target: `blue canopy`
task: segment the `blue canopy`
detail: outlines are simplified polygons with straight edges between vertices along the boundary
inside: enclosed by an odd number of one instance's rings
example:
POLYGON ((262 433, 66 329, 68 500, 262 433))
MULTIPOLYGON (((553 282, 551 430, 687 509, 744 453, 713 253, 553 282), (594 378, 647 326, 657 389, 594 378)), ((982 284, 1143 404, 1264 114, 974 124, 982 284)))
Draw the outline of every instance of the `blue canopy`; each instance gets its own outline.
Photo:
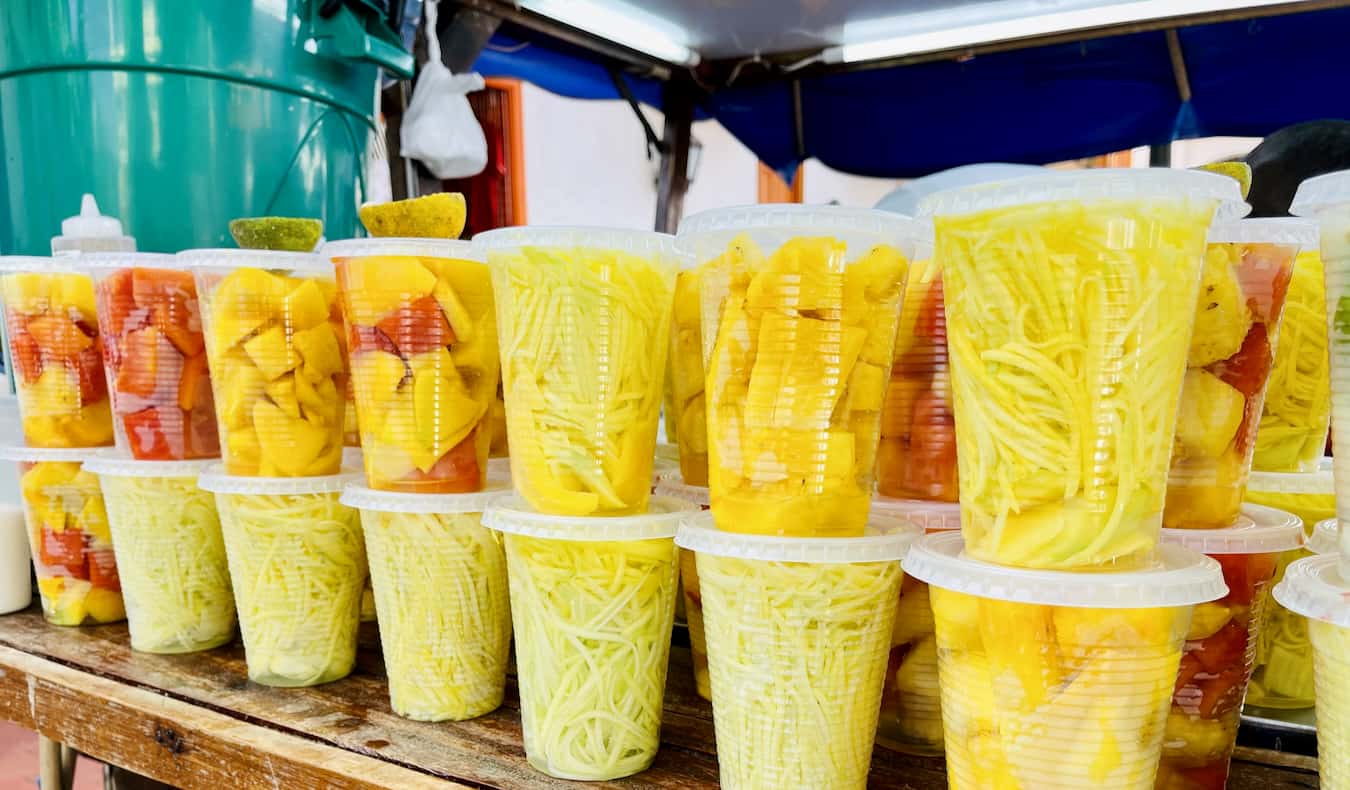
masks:
MULTIPOLYGON (((920 64, 801 77, 800 84, 803 127, 799 149, 794 121, 791 85, 785 81, 717 89, 703 100, 700 114, 717 119, 763 161, 779 171, 791 171, 802 159, 814 157, 836 170, 879 177, 913 177, 971 162, 992 161, 1045 163, 1187 138, 1218 135, 1262 136, 1290 123, 1321 118, 1350 118, 1350 50, 1344 36, 1350 28, 1350 7, 1179 28, 1178 34, 1192 91, 1191 102, 1181 101, 1164 31, 1142 32, 920 64)), ((495 37, 474 68, 486 75, 519 77, 563 96, 616 99, 619 95, 606 69, 585 50, 537 34, 515 30, 495 37)), ((634 96, 659 107, 660 85, 656 80, 628 77, 634 96)))

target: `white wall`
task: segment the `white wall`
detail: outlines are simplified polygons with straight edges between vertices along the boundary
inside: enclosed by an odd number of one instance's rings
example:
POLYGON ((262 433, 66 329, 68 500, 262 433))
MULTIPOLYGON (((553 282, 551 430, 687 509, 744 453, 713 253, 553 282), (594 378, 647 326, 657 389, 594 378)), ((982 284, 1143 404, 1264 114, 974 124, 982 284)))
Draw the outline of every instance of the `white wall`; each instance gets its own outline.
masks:
POLYGON ((902 182, 896 179, 876 178, 849 174, 833 170, 815 159, 806 161, 803 171, 804 182, 803 202, 809 204, 828 204, 833 202, 846 206, 870 208, 902 182))

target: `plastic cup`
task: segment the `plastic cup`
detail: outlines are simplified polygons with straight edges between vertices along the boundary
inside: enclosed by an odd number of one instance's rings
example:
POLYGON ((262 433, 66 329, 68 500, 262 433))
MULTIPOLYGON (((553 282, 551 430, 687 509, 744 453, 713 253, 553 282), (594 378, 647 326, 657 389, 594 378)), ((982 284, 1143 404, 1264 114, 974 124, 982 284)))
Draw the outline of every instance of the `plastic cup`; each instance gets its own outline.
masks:
POLYGON ((949 532, 929 536, 914 545, 904 562, 906 572, 929 583, 936 629, 948 779, 951 790, 999 787, 1036 788, 1153 788, 1178 667, 1195 604, 1223 597, 1227 591, 1217 562, 1179 546, 1160 545, 1153 565, 1130 572, 1077 573, 1010 568, 967 558, 961 535, 949 532))
POLYGON ((706 487, 708 483, 708 458, 705 389, 705 372, 703 362, 699 273, 690 258, 676 275, 669 356, 670 417, 676 428, 674 436, 678 446, 681 477, 690 485, 706 487))
POLYGON ((881 415, 904 281, 916 229, 909 219, 884 212, 833 207, 766 205, 708 211, 683 220, 677 241, 700 265, 701 316, 709 390, 706 394, 710 485, 718 528, 736 532, 804 537, 855 536, 863 533, 872 492, 881 415))
POLYGON ((1163 515, 1164 528, 1220 529, 1237 522, 1248 475, 1286 295, 1298 250, 1317 244, 1315 226, 1304 220, 1283 218, 1243 220, 1214 226, 1210 232, 1177 423, 1163 515))
POLYGON ((214 496, 198 487, 196 478, 210 461, 141 461, 101 454, 84 461, 84 471, 98 475, 117 558, 133 650, 169 654, 207 650, 229 642, 234 637, 236 621, 235 606, 224 543, 214 496))
POLYGON ((465 720, 485 714, 499 707, 503 699, 511 632, 506 562, 500 539, 481 523, 486 502, 509 489, 502 484, 477 494, 414 495, 379 491, 359 486, 346 488, 341 502, 361 511, 392 708, 397 714, 419 721, 465 720))
POLYGON ((117 622, 126 618, 121 585, 99 481, 95 475, 80 468, 89 451, 84 449, 44 448, 0 446, 0 459, 18 461, 20 494, 44 616, 53 625, 76 626, 117 622))
POLYGON ((138 460, 161 461, 217 458, 220 453, 213 396, 195 282, 174 255, 112 252, 83 255, 79 261, 92 276, 103 342, 108 386, 111 395, 114 433, 118 449, 138 460))
POLYGON ((327 476, 340 472, 342 462, 346 375, 345 335, 331 264, 321 256, 308 253, 223 249, 179 252, 180 265, 193 271, 199 296, 225 472, 231 475, 274 477, 327 476))
POLYGON ((483 518, 484 525, 504 533, 525 751, 530 766, 553 777, 582 780, 610 780, 638 773, 651 765, 658 748, 677 581, 676 528, 694 506, 673 499, 653 497, 647 514, 622 517, 575 517, 545 515, 534 510, 520 497, 509 497, 490 506, 483 518))
POLYGON ((4 304, 6 359, 12 361, 24 439, 30 447, 92 447, 112 445, 114 438, 106 379, 103 368, 103 352, 92 280, 75 266, 74 258, 0 257, 0 299, 4 304))
POLYGON ((262 685, 285 687, 313 686, 346 677, 354 667, 362 592, 367 576, 366 554, 358 513, 338 501, 343 486, 354 478, 350 475, 297 478, 272 478, 224 475, 216 467, 200 475, 198 486, 215 494, 236 601, 249 678, 262 685))
POLYGON ((1264 622, 1265 603, 1280 557, 1303 546, 1303 522, 1291 513, 1254 505, 1245 505, 1235 526, 1215 530, 1164 529, 1162 541, 1206 554, 1220 563, 1229 593, 1221 599, 1197 605, 1188 632, 1165 730, 1157 787, 1191 790, 1222 790, 1226 786, 1230 760, 1235 745, 1244 700, 1264 622))
POLYGON ((1272 472, 1315 472, 1325 449, 1331 414, 1330 369, 1327 347, 1327 317, 1324 273, 1320 253, 1315 245, 1297 256, 1287 295, 1253 455, 1252 470, 1272 472))
POLYGON ((938 193, 923 200, 919 214, 935 218, 936 254, 943 267, 946 327, 953 386, 963 527, 967 550, 972 558, 1013 566, 1047 569, 1127 568, 1147 563, 1157 544, 1177 412, 1209 225, 1245 211, 1234 179, 1191 170, 1098 170, 1043 175, 938 193))
MULTIPOLYGON (((711 702, 711 683, 709 675, 706 638, 697 570, 694 554, 689 551, 679 551, 680 579, 684 619, 688 629, 692 664, 697 695, 711 702)), ((706 487, 690 485, 680 480, 674 480, 660 477, 654 490, 655 495, 675 498, 689 503, 704 511, 710 509, 709 491, 706 487)))
POLYGON ((477 235, 473 243, 485 252, 492 273, 503 364, 502 371, 514 482, 521 495, 540 512, 574 516, 639 514, 646 511, 662 397, 677 258, 671 236, 651 232, 574 228, 507 228, 477 235))
POLYGON ((1284 579, 1274 588, 1274 598, 1290 611, 1307 618, 1314 659, 1317 732, 1319 762, 1318 779, 1323 790, 1343 790, 1350 787, 1350 608, 1346 602, 1350 594, 1350 585, 1338 572, 1337 555, 1321 555, 1302 559, 1290 565, 1284 579))
POLYGON ((731 789, 805 787, 864 788, 869 772, 890 638, 902 572, 899 561, 920 531, 911 526, 881 528, 859 537, 809 539, 731 533, 714 527, 714 515, 703 514, 682 525, 677 541, 684 551, 696 553, 707 633, 717 749, 722 787, 731 789))
MULTIPOLYGON (((902 752, 922 756, 943 755, 943 728, 935 630, 928 584, 907 574, 901 585, 882 696, 877 732, 877 743, 902 752)), ((914 500, 902 500, 879 496, 873 499, 871 514, 872 524, 901 524, 919 527, 929 534, 960 529, 960 510, 957 504, 914 500)))
POLYGON ((500 373, 492 287, 489 271, 469 242, 432 239, 375 238, 334 242, 323 246, 322 255, 334 261, 348 333, 348 342, 367 479, 372 489, 414 493, 468 493, 483 489, 492 434, 488 421, 500 373))

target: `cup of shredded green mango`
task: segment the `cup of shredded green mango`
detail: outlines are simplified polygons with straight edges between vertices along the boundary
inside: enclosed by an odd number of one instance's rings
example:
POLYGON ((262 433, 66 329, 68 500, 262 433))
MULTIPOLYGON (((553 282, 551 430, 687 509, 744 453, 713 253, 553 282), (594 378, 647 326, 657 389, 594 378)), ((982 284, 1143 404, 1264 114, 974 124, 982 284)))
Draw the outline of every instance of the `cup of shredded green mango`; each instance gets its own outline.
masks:
POLYGON ((346 474, 315 477, 281 478, 230 476, 213 467, 200 476, 198 486, 216 495, 250 680, 263 685, 286 687, 313 686, 346 677, 354 667, 362 592, 368 575, 365 548, 358 512, 340 502, 341 490, 354 476, 346 474))
POLYGON ((419 721, 466 720, 496 710, 503 698, 511 632, 506 563, 501 540, 481 523, 485 504, 509 490, 500 482, 477 494, 412 494, 371 490, 363 486, 348 486, 340 501, 361 511, 392 708, 397 714, 419 721))
POLYGON ((531 767, 553 777, 580 780, 611 780, 641 772, 651 765, 658 747, 678 574, 675 534, 680 521, 697 507, 671 498, 653 497, 645 514, 619 517, 571 517, 540 514, 518 496, 493 503, 484 514, 484 524, 502 533, 509 572, 510 596, 525 751, 531 767))
POLYGON ((170 654, 211 649, 232 640, 235 631, 236 613, 224 543, 214 495, 197 487, 198 474, 212 461, 142 461, 103 453, 84 461, 84 470, 98 474, 116 554, 133 650, 170 654))

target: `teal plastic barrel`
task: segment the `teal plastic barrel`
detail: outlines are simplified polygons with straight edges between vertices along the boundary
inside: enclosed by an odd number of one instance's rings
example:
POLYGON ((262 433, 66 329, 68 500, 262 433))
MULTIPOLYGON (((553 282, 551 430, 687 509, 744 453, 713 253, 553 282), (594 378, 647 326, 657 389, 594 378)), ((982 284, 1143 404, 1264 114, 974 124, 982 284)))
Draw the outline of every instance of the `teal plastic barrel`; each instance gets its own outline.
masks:
POLYGON ((362 166, 371 128, 379 64, 406 76, 413 62, 372 8, 359 0, 323 3, 316 0, 24 0, 0 5, 0 252, 44 255, 61 219, 77 211, 82 193, 94 192, 104 213, 119 217, 142 250, 172 252, 191 247, 230 246, 227 221, 238 216, 293 215, 322 217, 329 239, 354 236, 363 189, 362 166))

